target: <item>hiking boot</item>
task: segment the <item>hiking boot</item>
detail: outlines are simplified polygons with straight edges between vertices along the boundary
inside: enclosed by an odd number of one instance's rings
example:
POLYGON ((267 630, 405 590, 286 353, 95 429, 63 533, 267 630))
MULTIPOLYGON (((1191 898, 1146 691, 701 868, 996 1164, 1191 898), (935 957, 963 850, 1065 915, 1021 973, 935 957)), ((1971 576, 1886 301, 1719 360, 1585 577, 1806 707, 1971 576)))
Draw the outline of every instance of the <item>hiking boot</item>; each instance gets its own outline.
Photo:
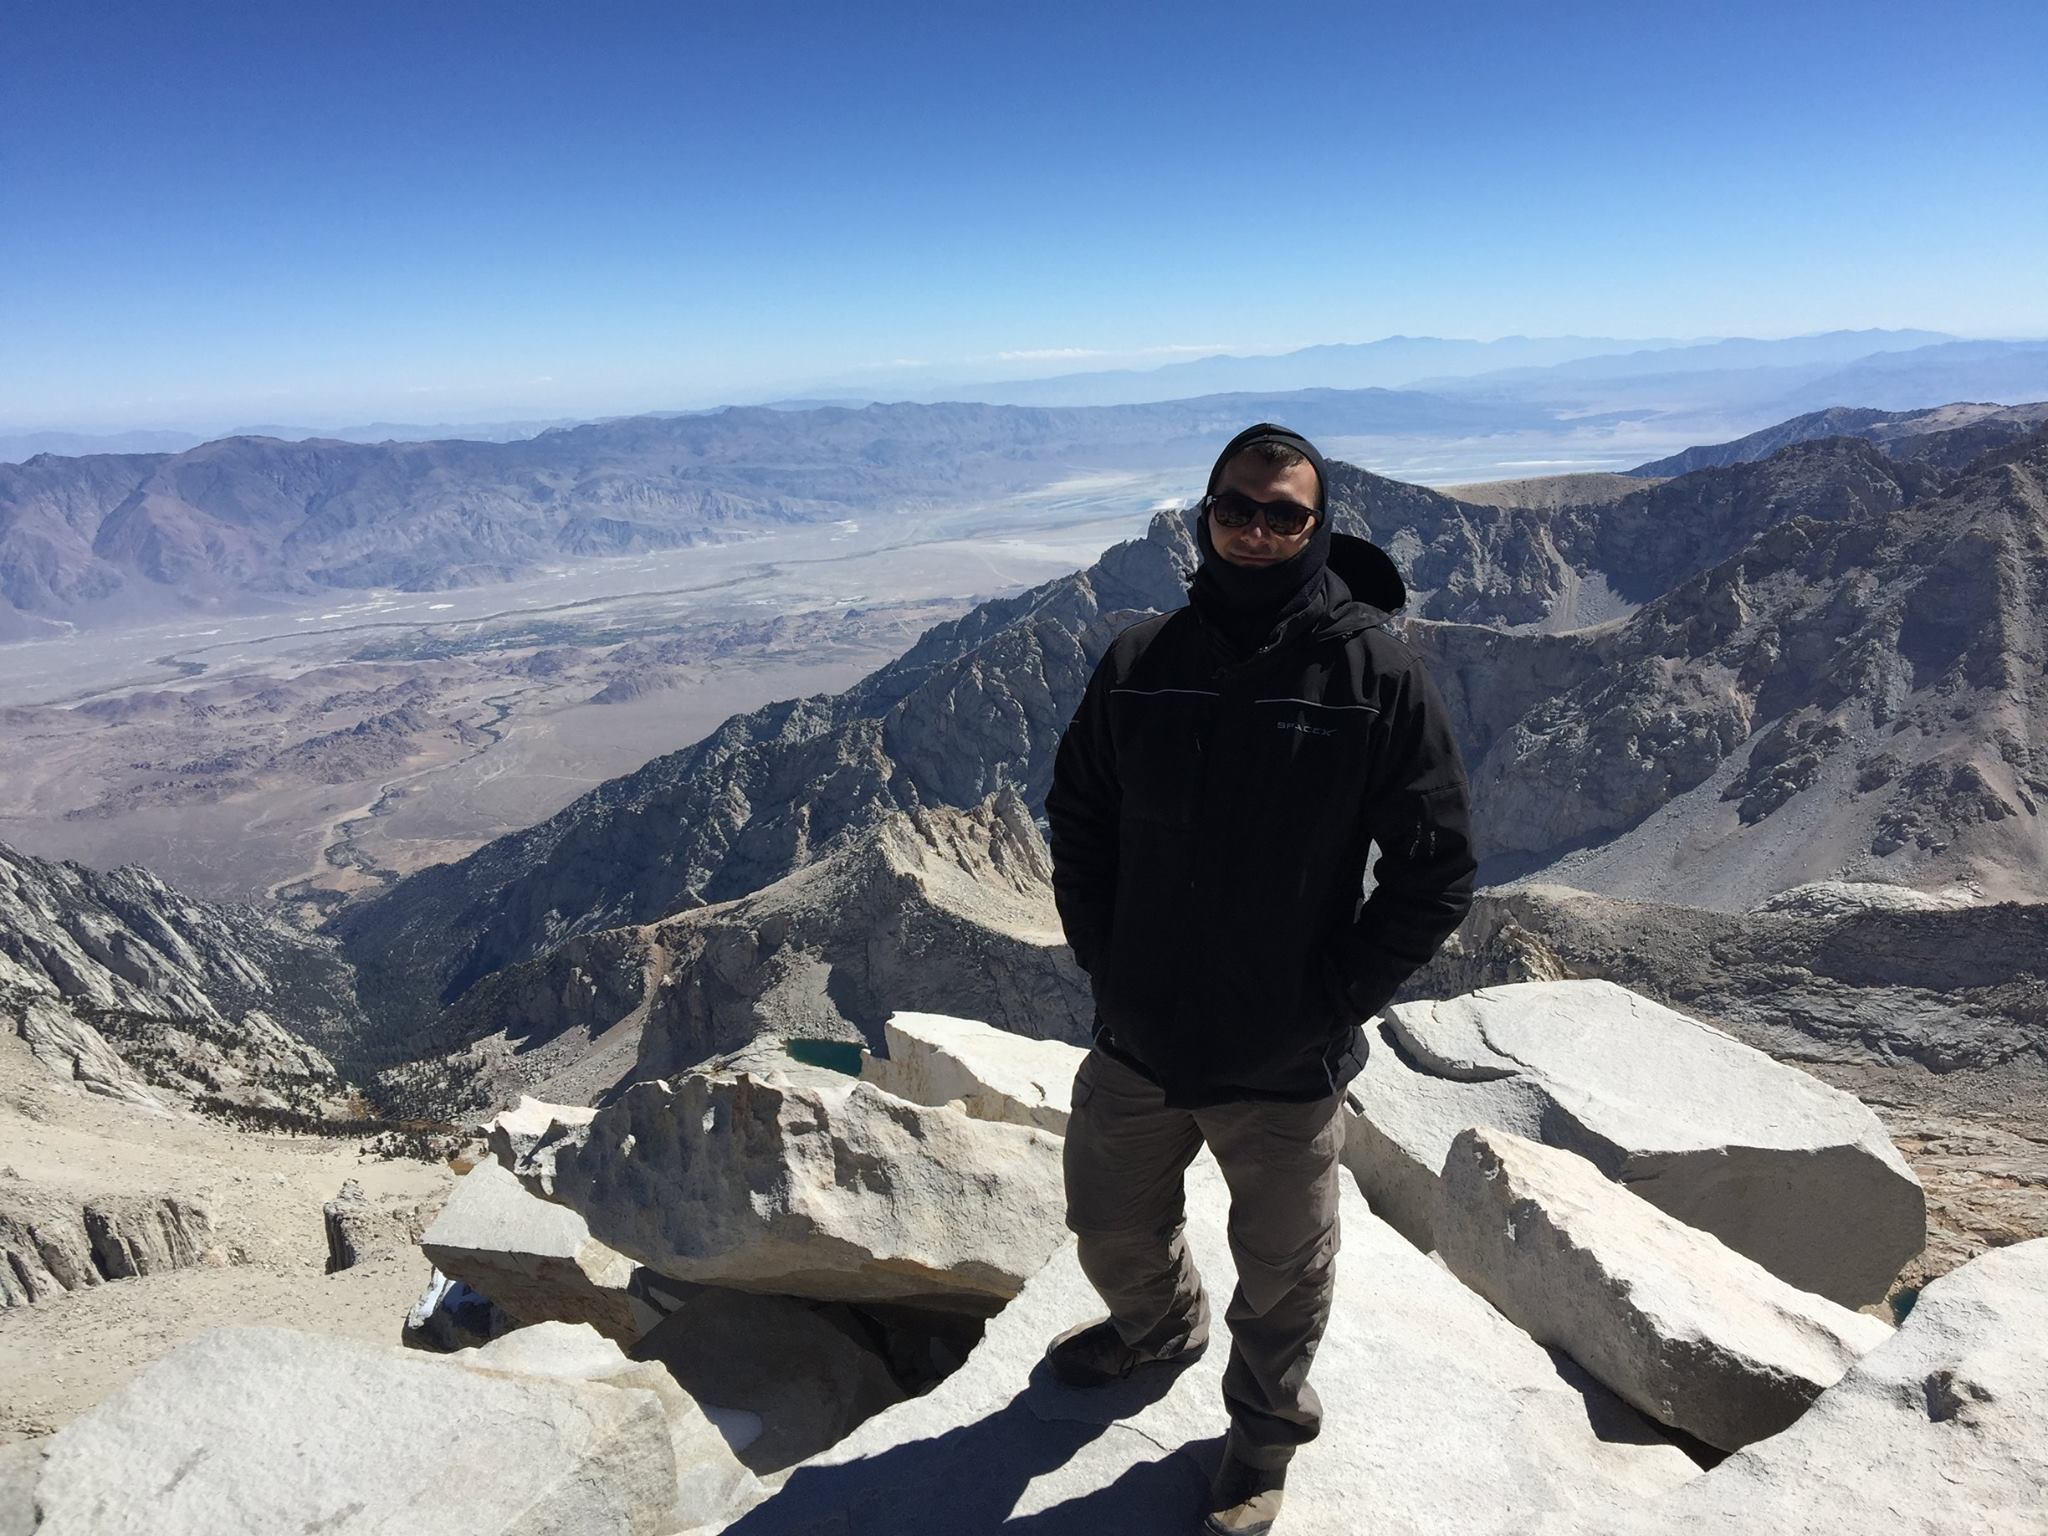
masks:
POLYGON ((1238 1449, 1234 1435, 1227 1438, 1222 1460, 1212 1481, 1204 1531, 1219 1536, 1266 1536, 1273 1528, 1283 1502, 1283 1487, 1287 1470, 1285 1461, 1276 1466, 1259 1466, 1245 1459, 1238 1449))
POLYGON ((1150 1365, 1186 1365, 1200 1358, 1206 1347, 1206 1337, 1193 1340, 1163 1354, 1137 1349, 1124 1343, 1112 1320, 1106 1317, 1094 1322, 1075 1326, 1056 1337, 1046 1350, 1046 1359, 1055 1377, 1068 1386, 1083 1388, 1101 1386, 1129 1376, 1135 1369, 1150 1365))

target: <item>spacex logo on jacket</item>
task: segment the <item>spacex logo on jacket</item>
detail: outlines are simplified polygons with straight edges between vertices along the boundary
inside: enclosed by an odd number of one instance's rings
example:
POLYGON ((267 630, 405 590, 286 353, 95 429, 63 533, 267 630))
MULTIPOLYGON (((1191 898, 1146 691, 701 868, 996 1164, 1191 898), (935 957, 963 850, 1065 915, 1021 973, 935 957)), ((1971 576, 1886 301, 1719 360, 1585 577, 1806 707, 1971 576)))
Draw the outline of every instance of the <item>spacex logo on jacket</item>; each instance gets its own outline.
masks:
POLYGON ((1331 736, 1337 734, 1335 727, 1320 727, 1309 724, 1305 719, 1298 718, 1291 720, 1281 720, 1276 722, 1276 728, 1283 730, 1290 730, 1303 734, 1319 736, 1331 736))
POLYGON ((1381 1009, 1465 916, 1476 866, 1470 851, 1467 784, 1441 699, 1416 657, 1384 627, 1406 594, 1386 554, 1364 540, 1334 535, 1319 591, 1250 657, 1222 643, 1197 603, 1124 630, 1101 660, 1060 745, 1046 805, 1057 901, 1067 938, 1095 993, 1098 1045, 1162 1085, 1170 1104, 1193 1107, 1245 1099, 1314 1100, 1341 1088, 1364 1064, 1363 1021, 1381 1009), (1362 894, 1371 845, 1380 849, 1371 899, 1362 894))

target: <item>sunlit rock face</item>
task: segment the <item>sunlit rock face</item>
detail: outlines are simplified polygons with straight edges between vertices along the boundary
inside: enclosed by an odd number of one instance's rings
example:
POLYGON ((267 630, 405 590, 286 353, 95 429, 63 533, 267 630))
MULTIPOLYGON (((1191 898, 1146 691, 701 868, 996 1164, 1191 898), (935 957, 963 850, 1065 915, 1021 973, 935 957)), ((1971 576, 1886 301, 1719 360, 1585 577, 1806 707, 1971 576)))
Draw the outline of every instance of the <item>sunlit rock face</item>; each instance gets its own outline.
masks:
POLYGON ((249 907, 194 901, 138 866, 103 872, 28 856, 0 844, 0 1007, 41 1063, 90 1092, 144 1106, 166 1107, 199 1096, 259 1110, 319 1112, 332 1107, 344 1088, 323 1045, 340 1053, 360 1043, 366 1022, 354 999, 351 970, 331 942, 300 933, 249 907))
POLYGON ((1448 1267, 1538 1341, 1560 1348, 1644 1414, 1721 1448, 1733 1450, 1786 1428, 1860 1357, 1892 1335, 1886 1324, 1788 1284, 1697 1228, 1678 1222, 1577 1155, 1483 1126, 1459 1133, 1445 1162, 1435 1212, 1436 1250, 1448 1267))
POLYGON ((1878 1300, 1925 1241, 1925 1195, 1875 1116, 1860 1101, 1709 1026, 1604 981, 1562 981, 1491 988, 1447 1001, 1397 1004, 1378 1025, 1366 1069, 1350 1089, 1355 1104, 1344 1158, 1377 1211, 1425 1250, 1432 1248, 1442 1169, 1457 1134, 1469 1126, 1490 1126, 1573 1151, 1665 1213, 1709 1233, 1791 1284, 1851 1307, 1878 1300))

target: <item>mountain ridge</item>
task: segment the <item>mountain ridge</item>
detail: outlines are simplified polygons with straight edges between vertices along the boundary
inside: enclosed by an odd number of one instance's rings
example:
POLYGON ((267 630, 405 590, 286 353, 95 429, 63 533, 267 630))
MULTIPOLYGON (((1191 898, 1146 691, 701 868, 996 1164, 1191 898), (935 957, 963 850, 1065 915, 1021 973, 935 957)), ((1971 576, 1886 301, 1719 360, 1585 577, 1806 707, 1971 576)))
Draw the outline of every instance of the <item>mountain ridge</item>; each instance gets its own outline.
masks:
MULTIPOLYGON (((546 823, 408 880, 334 920, 378 1013, 399 1036, 409 1034, 487 975, 540 954, 565 938, 747 894, 824 854, 883 814, 930 805, 968 806, 1006 786, 1034 807, 1044 792, 1056 739, 1101 651, 1124 623, 1181 603, 1196 554, 1184 515, 1160 513, 1145 538, 1112 548, 1095 565, 932 629, 903 656, 840 695, 781 703, 729 721, 705 740, 591 792, 546 823)), ((1698 784, 1742 742, 1757 705, 1719 707, 1716 691, 1661 654, 1682 658, 1694 632, 1706 644, 1727 604, 1710 573, 1751 553, 1760 570, 1896 514, 1948 480, 1939 469, 1893 462, 1867 442, 1796 444, 1765 465, 1704 472, 1637 493, 1671 514, 1638 565, 1600 566, 1599 519, 1588 512, 1476 507, 1342 465, 1331 467, 1334 526, 1380 539, 1409 570, 1415 590, 1409 640, 1436 664, 1476 771, 1513 735, 1525 763, 1503 805, 1542 796, 1523 781, 1564 775, 1562 736, 1538 753, 1544 700, 1572 693, 1588 720, 1627 736, 1636 712, 1691 711, 1713 740, 1698 762, 1668 762, 1657 784, 1675 793, 1698 784), (1686 594, 1663 609, 1627 601, 1592 629, 1547 633, 1542 622, 1577 584, 1611 575, 1686 594), (1622 657, 1642 686, 1602 699, 1596 686, 1622 657), (1657 690, 1667 681, 1693 703, 1666 703, 1657 690)), ((1484 823, 1509 855, 1561 851, 1512 831, 1515 824, 1571 828, 1573 811, 1548 802, 1484 823)), ((1609 798, 1639 820, 1662 802, 1634 788, 1609 798)), ((1804 762, 1805 747, 1794 728, 1769 748, 1778 760, 1804 762)), ((1769 800, 1770 763, 1759 757, 1756 791, 1769 800)), ((1657 759, 1682 755, 1690 726, 1657 759)), ((1639 509, 1623 512, 1647 529, 1655 519, 1639 509)), ((1641 772, 1633 746, 1615 760, 1641 772)))
POLYGON ((1803 414, 1725 443, 1698 446, 1637 466, 1626 473, 1643 478, 1676 476, 1700 469, 1755 461, 1794 443, 1832 436, 1858 436, 1893 451, 1902 445, 1910 456, 1917 438, 1952 437, 1960 428, 1978 428, 1972 457, 2004 442, 2017 441, 2048 416, 2048 401, 2005 406, 1982 402, 1959 402, 1929 409, 1891 411, 1868 407, 1831 407, 1803 414))

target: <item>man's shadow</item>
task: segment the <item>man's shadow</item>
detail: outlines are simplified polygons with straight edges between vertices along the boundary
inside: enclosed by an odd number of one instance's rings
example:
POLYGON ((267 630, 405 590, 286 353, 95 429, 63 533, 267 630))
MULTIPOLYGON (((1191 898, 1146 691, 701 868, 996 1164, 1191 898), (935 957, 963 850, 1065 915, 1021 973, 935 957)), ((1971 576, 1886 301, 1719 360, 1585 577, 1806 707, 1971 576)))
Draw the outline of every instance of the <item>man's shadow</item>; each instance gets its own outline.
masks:
POLYGON ((1178 1373, 1158 1370, 1084 1393, 1059 1384, 1041 1359, 1022 1390, 1003 1407, 968 1424, 842 1465, 799 1467, 772 1498, 724 1528, 727 1536, 965 1536, 997 1530, 1029 1536, 1143 1536, 1154 1531, 1182 1536, 1198 1519, 1208 1469, 1220 1455, 1221 1437, 1183 1448, 1164 1448, 1101 1485, 1029 1515, 1012 1515, 1031 1482, 1071 1462, 1111 1428, 1167 1394, 1178 1373))

